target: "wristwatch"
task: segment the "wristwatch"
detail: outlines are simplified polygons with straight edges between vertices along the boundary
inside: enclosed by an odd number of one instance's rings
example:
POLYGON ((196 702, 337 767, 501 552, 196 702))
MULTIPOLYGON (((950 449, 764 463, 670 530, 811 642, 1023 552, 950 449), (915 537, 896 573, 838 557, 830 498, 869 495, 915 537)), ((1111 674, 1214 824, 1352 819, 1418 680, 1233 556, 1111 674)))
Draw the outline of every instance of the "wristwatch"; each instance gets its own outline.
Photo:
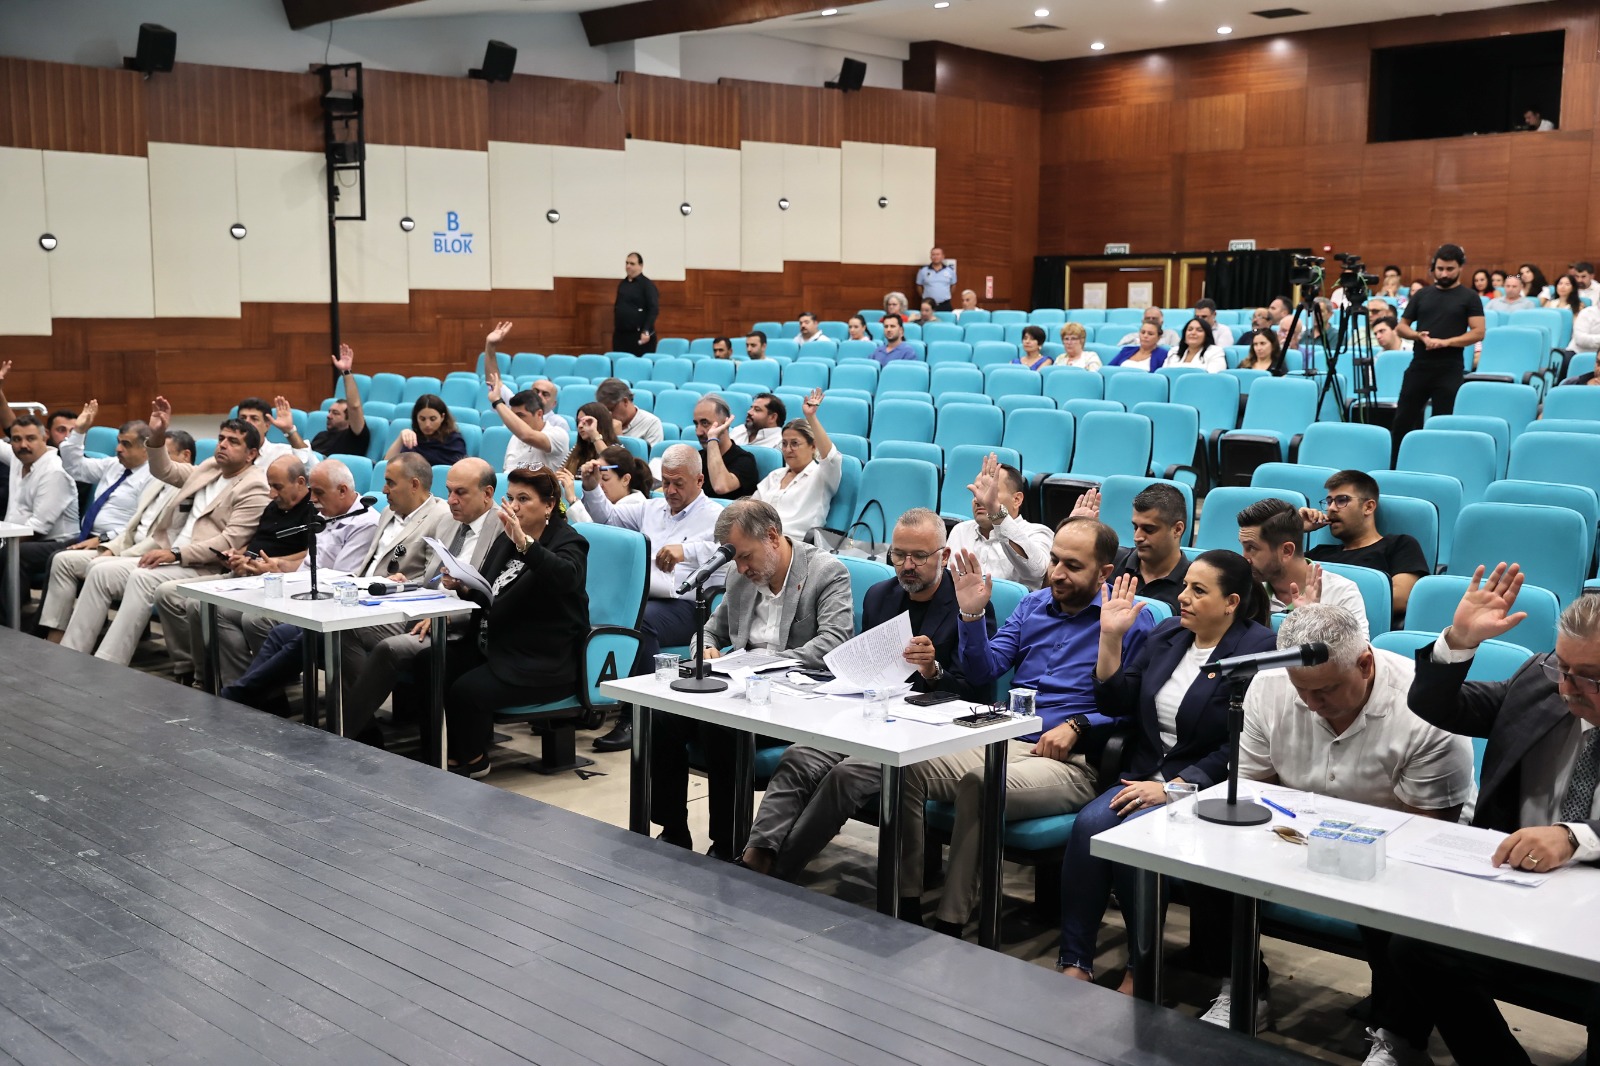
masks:
POLYGON ((1574 856, 1579 849, 1580 844, 1573 829, 1568 824, 1562 823, 1556 823, 1559 827, 1565 830, 1568 838, 1569 844, 1573 850, 1574 856))
POLYGON ((942 679, 945 673, 943 665, 936 660, 934 661, 935 673, 929 678, 925 680, 936 682, 942 679))
POLYGON ((1011 516, 1005 504, 1002 502, 997 504, 995 509, 996 523, 997 524, 1006 520, 1011 516))
POLYGON ((1089 729, 1089 721, 1086 715, 1080 714, 1076 714, 1066 718, 1066 724, 1070 725, 1078 735, 1082 735, 1089 729))
POLYGON ((348 377, 353 375, 353 371, 348 369, 340 371, 340 376, 344 377, 348 377))
POLYGON ((499 397, 495 397, 491 403, 491 407, 497 407, 505 404, 505 401, 499 397))

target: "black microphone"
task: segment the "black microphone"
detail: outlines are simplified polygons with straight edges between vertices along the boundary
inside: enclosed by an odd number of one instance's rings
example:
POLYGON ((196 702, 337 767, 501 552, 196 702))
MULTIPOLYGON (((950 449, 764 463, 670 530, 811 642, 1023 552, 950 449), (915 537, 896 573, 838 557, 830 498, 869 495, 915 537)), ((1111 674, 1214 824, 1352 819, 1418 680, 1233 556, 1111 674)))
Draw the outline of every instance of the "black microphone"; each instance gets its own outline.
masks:
POLYGON ((376 502, 376 496, 368 495, 359 498, 360 507, 332 517, 316 516, 309 522, 303 525, 286 528, 275 535, 275 539, 284 539, 311 531, 320 532, 329 524, 355 517, 368 512, 376 502))
POLYGON ((1247 679, 1264 670, 1280 669, 1321 665, 1329 660, 1329 648, 1324 642, 1312 642, 1288 648, 1221 659, 1204 667, 1208 678, 1247 679))
POLYGON ((428 587, 427 584, 407 582, 396 584, 385 581, 374 581, 367 586, 368 593, 375 597, 395 594, 404 592, 424 590, 428 587))
POLYGON ((681 595, 704 584, 714 573, 729 562, 735 554, 735 548, 730 544, 725 544, 720 546, 710 559, 686 579, 676 590, 676 595, 681 595))

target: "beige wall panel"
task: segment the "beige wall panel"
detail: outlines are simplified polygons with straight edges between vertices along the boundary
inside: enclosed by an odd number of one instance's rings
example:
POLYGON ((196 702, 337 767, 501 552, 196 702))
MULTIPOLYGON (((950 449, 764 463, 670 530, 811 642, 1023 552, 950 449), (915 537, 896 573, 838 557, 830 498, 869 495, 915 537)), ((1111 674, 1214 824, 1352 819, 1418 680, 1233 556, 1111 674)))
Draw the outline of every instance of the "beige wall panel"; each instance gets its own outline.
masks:
POLYGON ((792 145, 784 145, 784 184, 791 206, 783 218, 783 257, 787 261, 839 262, 840 255, 840 149, 792 145))
POLYGON ((49 256, 51 315, 57 318, 150 318, 154 316, 149 183, 146 158, 46 151, 43 155, 47 225, 61 243, 49 256))
POLYGON ((840 151, 840 241, 841 263, 876 264, 892 260, 883 259, 887 210, 878 206, 878 199, 884 195, 884 147, 879 144, 844 141, 840 151))
POLYGON ((736 150, 685 145, 685 199, 692 205, 692 213, 685 221, 685 265, 688 269, 739 270, 741 266, 741 154, 736 150))
POLYGON ((235 148, 235 164, 239 221, 247 227, 247 237, 238 244, 241 301, 247 302, 323 303, 329 299, 329 269, 324 158, 316 153, 235 148))
POLYGON ((935 240, 935 212, 937 169, 937 154, 935 148, 882 145, 884 195, 888 196, 889 206, 883 210, 883 242, 876 263, 919 265, 927 262, 927 253, 935 240))
POLYGON ((488 146, 492 284, 495 289, 550 290, 554 287, 553 256, 555 227, 545 217, 553 202, 553 150, 550 146, 491 141, 488 146))
POLYGON ((646 276, 663 281, 681 281, 685 279, 685 219, 680 209, 685 200, 685 154, 683 145, 636 139, 627 140, 624 153, 628 193, 623 204, 628 250, 639 252, 644 259, 646 276))
POLYGON ((406 197, 408 212, 418 225, 409 242, 409 285, 411 289, 487 291, 491 285, 491 259, 487 152, 410 147, 406 149, 406 197))
POLYGON ((622 205, 628 194, 624 153, 610 150, 566 147, 553 148, 555 207, 562 214, 554 235, 554 271, 557 277, 592 278, 621 278, 629 245, 622 205))
MULTIPOLYGON (((427 222, 419 218, 412 234, 403 233, 398 223, 407 213, 406 180, 406 150, 403 146, 368 144, 366 165, 367 221, 342 221, 338 223, 338 275, 341 302, 409 303, 408 246, 411 241, 432 241, 427 222)), ((349 173, 339 176, 341 195, 339 211, 353 215, 359 208, 359 188, 349 173)))
POLYGON ((741 179, 740 226, 741 269, 748 272, 783 272, 785 213, 777 208, 779 198, 788 194, 784 191, 784 145, 746 141, 741 144, 741 179))
POLYGON ((38 244, 38 238, 48 230, 45 206, 43 155, 39 150, 0 148, 0 250, 0 278, 0 336, 48 336, 52 333, 49 256, 38 244))
POLYGON ((235 153, 232 148, 151 142, 148 146, 152 255, 155 310, 157 317, 235 318, 240 315, 239 242, 228 231, 237 220, 235 153))

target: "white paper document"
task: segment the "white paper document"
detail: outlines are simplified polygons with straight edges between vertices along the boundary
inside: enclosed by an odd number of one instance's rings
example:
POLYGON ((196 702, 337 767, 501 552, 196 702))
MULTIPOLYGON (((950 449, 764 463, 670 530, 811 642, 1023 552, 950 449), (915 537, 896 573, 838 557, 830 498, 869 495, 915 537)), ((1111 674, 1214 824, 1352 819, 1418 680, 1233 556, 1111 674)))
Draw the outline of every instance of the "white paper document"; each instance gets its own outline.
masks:
MULTIPOLYGON (((264 586, 264 574, 246 577, 229 578, 206 584, 218 591, 260 591, 264 586)), ((331 590, 335 582, 347 580, 351 575, 342 572, 319 568, 318 575, 318 588, 331 590)), ((285 587, 310 588, 310 573, 308 569, 281 574, 285 587)))
POLYGON ((904 657, 904 651, 912 639, 909 611, 903 613, 845 642, 824 656, 824 663, 836 679, 823 687, 823 691, 837 695, 860 693, 869 687, 887 690, 907 690, 906 677, 915 669, 904 657))
POLYGON ((1491 865, 1492 854, 1507 835, 1498 832, 1450 823, 1432 823, 1425 832, 1416 832, 1405 838, 1389 838, 1387 857, 1426 866, 1490 880, 1534 887, 1547 881, 1550 874, 1529 872, 1491 865))
POLYGON ((447 546, 434 537, 424 537, 424 542, 439 558, 443 567, 452 577, 466 586, 480 592, 484 597, 492 602, 493 594, 489 584, 480 572, 468 562, 457 558, 451 554, 447 546))
POLYGON ((1241 797, 1249 790, 1259 798, 1268 800, 1295 815, 1293 821, 1272 807, 1274 824, 1290 825, 1307 833, 1324 820, 1346 821, 1353 825, 1377 829, 1391 834, 1413 818, 1406 812, 1358 804, 1319 794, 1313 794, 1273 785, 1241 780, 1239 786, 1241 797))

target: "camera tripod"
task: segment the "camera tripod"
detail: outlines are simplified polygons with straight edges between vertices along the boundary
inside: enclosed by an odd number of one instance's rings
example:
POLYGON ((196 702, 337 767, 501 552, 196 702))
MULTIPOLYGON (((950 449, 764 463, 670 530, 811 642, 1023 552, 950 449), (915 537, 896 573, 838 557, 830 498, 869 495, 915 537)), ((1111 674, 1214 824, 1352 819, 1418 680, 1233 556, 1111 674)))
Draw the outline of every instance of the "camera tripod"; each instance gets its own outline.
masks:
POLYGON ((1313 378, 1317 376, 1316 346, 1320 344, 1323 357, 1324 377, 1314 409, 1318 418, 1328 397, 1332 395, 1339 420, 1368 421, 1369 408, 1376 403, 1376 385, 1372 357, 1353 356, 1355 403, 1348 403, 1337 371, 1339 357, 1352 349, 1359 329, 1355 322, 1355 314, 1365 314, 1366 292, 1346 287, 1347 306, 1331 343, 1326 318, 1316 301, 1317 283, 1302 287, 1302 299, 1291 318, 1288 336, 1292 340, 1303 321, 1313 327, 1316 334, 1311 343, 1301 347, 1304 376, 1313 378))

